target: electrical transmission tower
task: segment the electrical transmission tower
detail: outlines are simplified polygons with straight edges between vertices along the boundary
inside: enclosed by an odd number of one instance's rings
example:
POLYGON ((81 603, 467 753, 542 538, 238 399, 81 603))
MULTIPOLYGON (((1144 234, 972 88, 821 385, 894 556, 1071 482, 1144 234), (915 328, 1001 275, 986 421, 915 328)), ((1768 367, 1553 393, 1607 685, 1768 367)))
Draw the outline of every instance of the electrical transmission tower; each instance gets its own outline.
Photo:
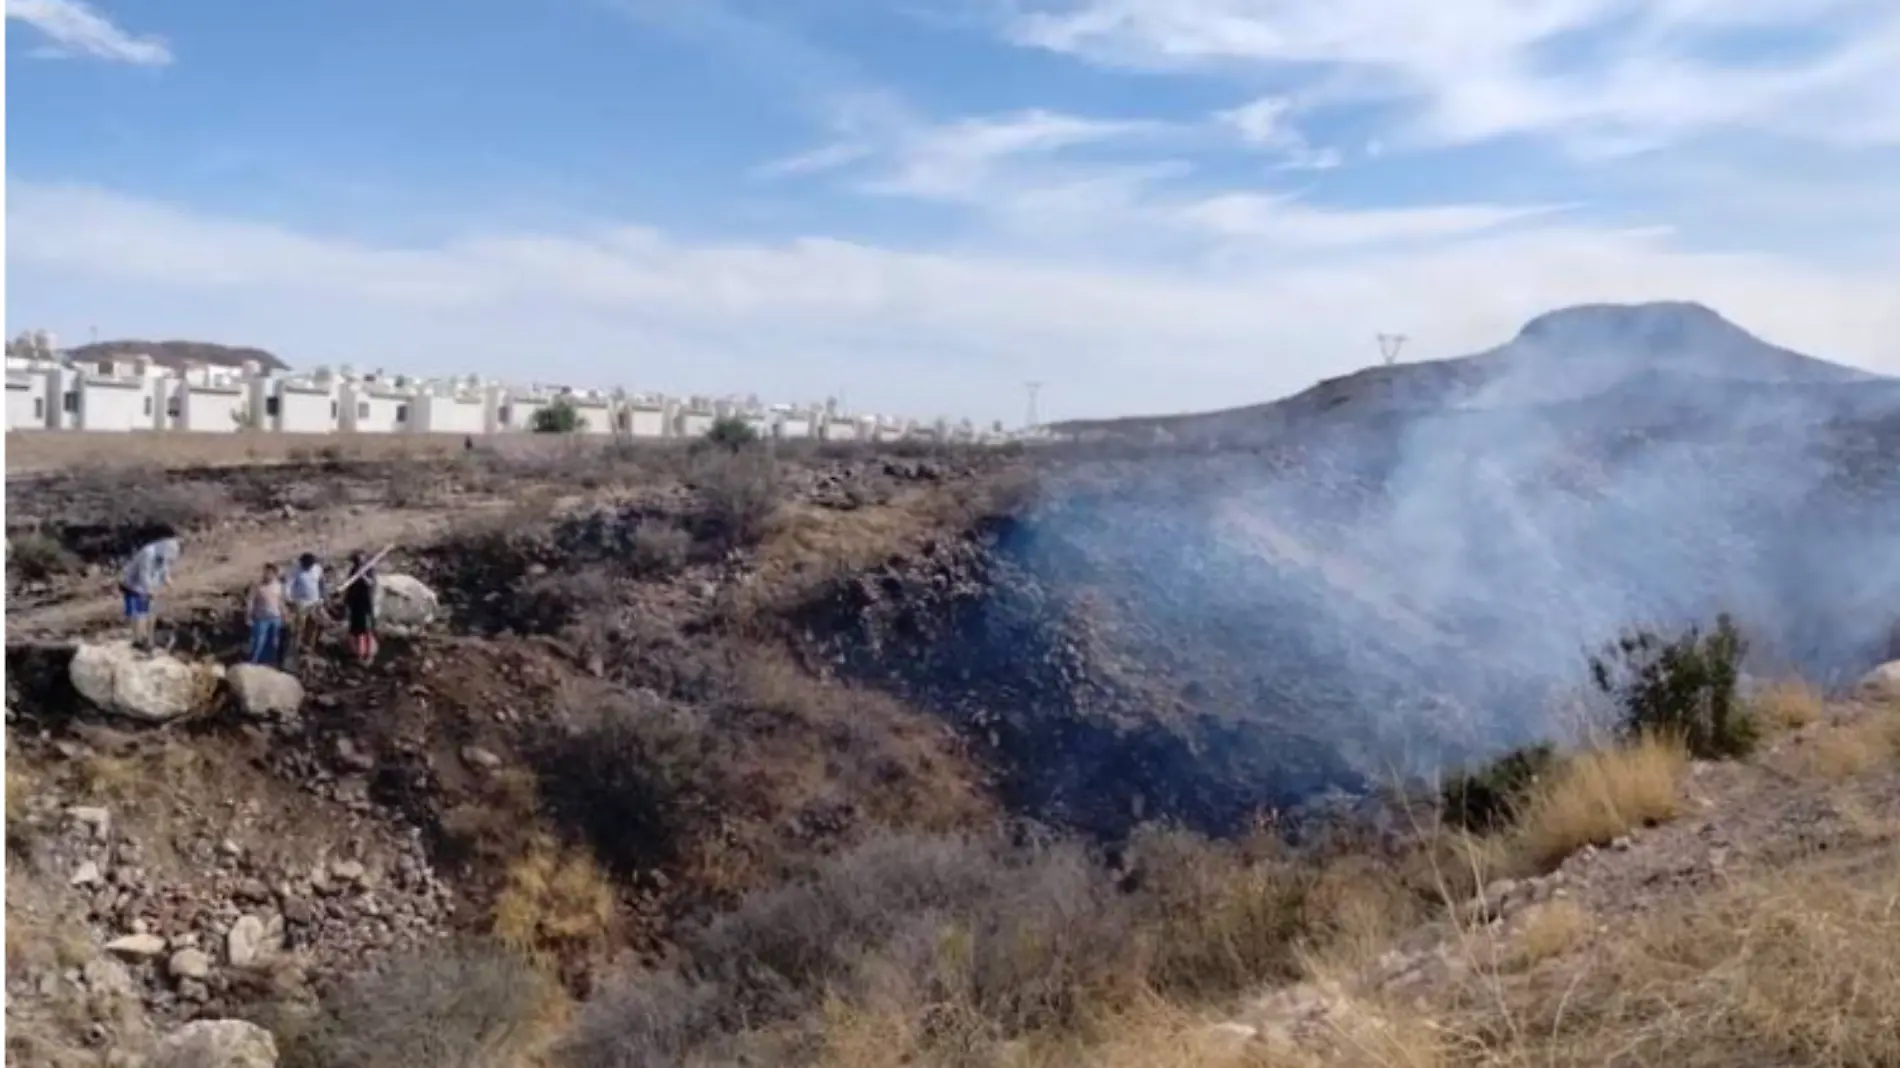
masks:
POLYGON ((1027 397, 1025 428, 1035 428, 1038 424, 1038 409, 1037 404, 1038 394, 1043 384, 1039 381, 1029 381, 1024 383, 1027 397))
POLYGON ((1383 362, 1387 366, 1394 364, 1404 343, 1408 340, 1407 335, 1379 333, 1377 337, 1383 362))

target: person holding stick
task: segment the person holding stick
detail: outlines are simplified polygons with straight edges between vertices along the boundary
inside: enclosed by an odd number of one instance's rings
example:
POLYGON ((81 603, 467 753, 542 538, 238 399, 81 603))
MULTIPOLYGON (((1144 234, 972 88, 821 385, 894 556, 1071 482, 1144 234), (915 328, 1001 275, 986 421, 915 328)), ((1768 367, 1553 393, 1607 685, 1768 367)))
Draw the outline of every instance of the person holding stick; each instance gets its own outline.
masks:
POLYGON ((377 650, 377 644, 374 631, 375 615, 376 577, 373 560, 367 566, 361 553, 357 551, 351 558, 352 577, 346 582, 343 592, 351 647, 359 662, 366 665, 373 661, 377 650))

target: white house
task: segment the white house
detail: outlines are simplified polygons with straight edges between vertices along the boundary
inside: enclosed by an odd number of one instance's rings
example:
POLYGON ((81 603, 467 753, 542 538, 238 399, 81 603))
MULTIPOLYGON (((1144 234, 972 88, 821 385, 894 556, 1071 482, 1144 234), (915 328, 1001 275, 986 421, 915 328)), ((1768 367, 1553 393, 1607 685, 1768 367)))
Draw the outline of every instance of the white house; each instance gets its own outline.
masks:
POLYGON ((410 406, 414 395, 403 380, 385 381, 378 378, 366 378, 357 380, 346 380, 339 388, 339 421, 342 430, 357 433, 402 433, 407 431, 410 421, 410 406))
POLYGON ((618 424, 615 402, 609 395, 592 390, 576 391, 569 390, 560 393, 560 399, 574 408, 579 418, 578 432, 590 434, 613 434, 618 424))
POLYGON ((824 440, 829 441, 848 442, 861 440, 864 436, 864 420, 858 420, 842 417, 832 417, 822 420, 818 427, 818 434, 824 440))
POLYGON ((61 426, 89 431, 116 432, 160 428, 162 420, 157 407, 157 392, 155 380, 140 376, 93 374, 77 369, 66 368, 48 375, 49 386, 56 377, 63 387, 59 415, 61 426))
POLYGON ((489 432, 533 431, 536 413, 554 404, 558 396, 556 391, 536 385, 522 388, 491 387, 489 391, 489 403, 492 415, 489 432))
POLYGON ((48 375, 44 372, 9 368, 6 373, 6 393, 5 430, 10 431, 24 429, 45 429, 48 425, 48 375))
POLYGON ((621 430, 633 438, 665 438, 668 434, 671 403, 665 396, 657 394, 635 394, 624 399, 621 411, 621 430))
POLYGON ((253 412, 251 392, 244 383, 231 379, 195 383, 181 380, 171 381, 166 408, 167 419, 161 424, 183 431, 228 433, 261 425, 253 412))
POLYGON ((486 433, 488 426, 488 399, 478 380, 461 382, 441 381, 431 383, 416 392, 411 408, 409 426, 411 432, 468 435, 486 433))
POLYGON ((325 434, 338 430, 342 424, 342 405, 339 384, 334 374, 326 368, 320 368, 315 374, 260 377, 252 380, 252 408, 261 427, 277 432, 299 434, 325 434))
POLYGON ((773 431, 778 438, 785 440, 798 440, 815 436, 815 422, 812 410, 795 408, 789 405, 780 405, 772 410, 773 431))

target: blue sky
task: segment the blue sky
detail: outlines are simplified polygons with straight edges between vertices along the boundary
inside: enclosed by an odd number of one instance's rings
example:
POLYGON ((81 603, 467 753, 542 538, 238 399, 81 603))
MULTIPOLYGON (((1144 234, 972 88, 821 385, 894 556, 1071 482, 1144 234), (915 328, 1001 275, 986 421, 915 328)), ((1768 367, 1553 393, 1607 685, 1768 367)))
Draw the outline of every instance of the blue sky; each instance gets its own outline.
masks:
POLYGON ((1411 357, 1459 355, 1499 342, 1541 309, 1588 300, 1701 299, 1773 341, 1858 365, 1900 373, 1900 3, 1880 0, 587 0, 267 4, 234 0, 7 0, 7 326, 86 336, 186 337, 266 346, 292 361, 802 399, 843 392, 852 406, 1018 420, 1025 379, 1042 380, 1045 416, 1193 409, 1259 400, 1374 361, 1376 332, 1406 332, 1411 357))

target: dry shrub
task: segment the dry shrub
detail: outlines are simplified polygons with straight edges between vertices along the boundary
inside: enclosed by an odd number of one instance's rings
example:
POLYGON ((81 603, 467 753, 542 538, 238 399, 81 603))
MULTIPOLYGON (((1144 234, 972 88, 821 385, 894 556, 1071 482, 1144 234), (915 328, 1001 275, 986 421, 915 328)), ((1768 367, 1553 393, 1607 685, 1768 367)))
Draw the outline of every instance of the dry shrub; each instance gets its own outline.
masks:
POLYGON ((414 509, 430 507, 438 502, 442 488, 442 474, 425 463, 400 459, 386 466, 383 489, 384 502, 388 507, 399 509, 414 509))
POLYGON ((503 947, 538 962, 553 963, 575 954, 586 955, 604 944, 614 919, 614 891, 588 851, 563 848, 548 838, 533 838, 526 851, 507 866, 504 885, 493 907, 493 935, 503 947))
POLYGON ((695 465, 692 478, 700 506, 700 523, 706 538, 731 546, 752 545, 763 538, 783 499, 783 475, 773 455, 759 448, 736 451, 717 449, 704 452, 695 465))
POLYGON ((396 956, 368 975, 349 981, 322 1001, 313 1017, 281 1011, 268 1021, 277 1035, 283 1068, 518 1068, 528 1050, 540 1041, 560 1000, 549 982, 521 958, 489 946, 469 945, 396 956))
POLYGON ((1591 923, 1589 915, 1581 906, 1570 900, 1552 900, 1530 907, 1520 918, 1512 942, 1509 959, 1517 968, 1526 968, 1569 951, 1581 944, 1590 931, 1591 923))
POLYGON ((1881 710, 1869 710, 1846 721, 1827 725, 1805 738, 1795 752, 1794 760, 1798 773, 1815 778, 1836 781, 1857 777, 1875 769, 1889 767, 1900 759, 1900 717, 1881 710))
POLYGON ((114 527, 153 530, 166 527, 182 531, 208 527, 237 509, 225 487, 215 483, 179 480, 162 472, 125 469, 104 471, 92 477, 105 502, 105 522, 114 527))
POLYGON ((8 537, 6 548, 6 567, 8 576, 16 581, 40 582, 76 570, 80 564, 78 558, 55 539, 41 534, 29 533, 8 537))
POLYGON ((1824 704, 1821 694, 1804 680, 1796 678, 1775 681, 1753 695, 1749 703, 1754 718, 1765 726, 1785 731, 1802 728, 1819 721, 1824 713, 1824 704))
POLYGON ((1900 1063, 1900 1030, 1893 1015, 1900 1002, 1900 922, 1896 922, 1893 888, 1900 883, 1900 855, 1887 851, 1855 869, 1816 860, 1787 871, 1758 875, 1663 910, 1613 934, 1583 960, 1566 959, 1541 981, 1504 984, 1479 976, 1457 994, 1458 1014, 1449 1021, 1484 1063, 1585 1068, 1605 1064, 1668 1064, 1688 1068, 1727 1068, 1732 1065, 1782 1064, 1837 1068, 1869 1068, 1900 1063))
POLYGON ((680 936, 681 960, 671 969, 628 976, 585 1011, 570 1051, 576 1068, 727 1063, 745 1049, 757 1063, 882 1064, 1072 1063, 1060 1058, 1094 1046, 1105 1024, 1169 1000, 1221 997, 1299 975, 1303 949, 1407 914, 1393 877, 1374 867, 1302 868, 1292 860, 1251 861, 1236 850, 1177 832, 1150 831, 1131 845, 1125 869, 1117 872, 1080 845, 1036 839, 1014 844, 957 837, 885 836, 827 860, 813 878, 750 895, 734 910, 680 936))
POLYGON ((662 521, 647 521, 640 524, 634 532, 628 562, 637 576, 652 578, 661 578, 674 574, 684 566, 688 559, 692 546, 692 536, 676 524, 662 521))
POLYGON ((1635 828, 1673 818, 1681 802, 1681 782, 1688 763, 1687 754, 1675 740, 1651 735, 1617 747, 1588 750, 1567 757, 1530 797, 1516 835, 1521 860, 1534 870, 1548 870, 1585 845, 1603 845, 1635 828))

